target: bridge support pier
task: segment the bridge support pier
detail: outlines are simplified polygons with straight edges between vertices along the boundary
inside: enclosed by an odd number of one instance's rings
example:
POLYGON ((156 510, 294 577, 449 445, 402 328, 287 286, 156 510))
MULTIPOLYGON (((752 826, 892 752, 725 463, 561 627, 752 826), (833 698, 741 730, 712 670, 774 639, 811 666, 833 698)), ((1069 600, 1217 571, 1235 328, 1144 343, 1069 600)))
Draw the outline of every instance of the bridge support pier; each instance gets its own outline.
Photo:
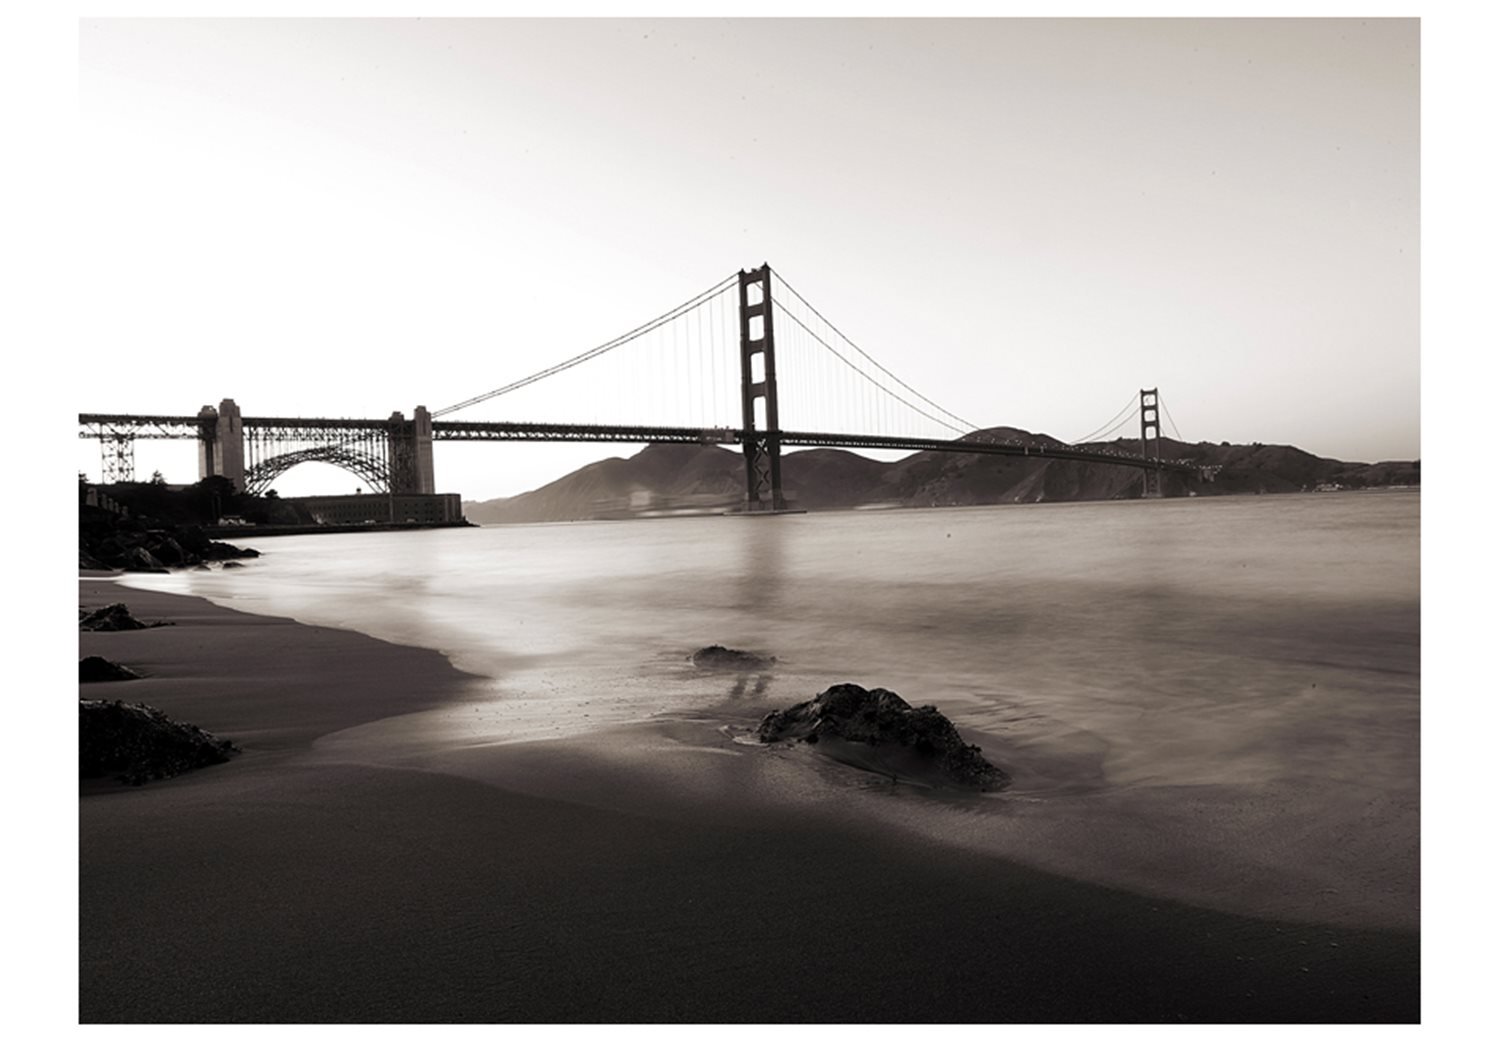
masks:
POLYGON ((236 491, 244 491, 246 487, 244 462, 245 456, 242 420, 240 410, 234 400, 225 398, 217 410, 207 404, 199 412, 199 480, 214 475, 224 476, 231 481, 236 491))
POLYGON ((1141 456, 1155 460, 1158 466, 1152 468, 1143 468, 1143 498, 1162 498, 1162 480, 1160 439, 1161 435, 1158 417, 1158 389, 1140 389, 1141 456))
POLYGON ((420 405, 415 408, 412 421, 407 422, 400 411, 392 413, 388 437, 387 454, 390 477, 390 492, 397 494, 435 494, 432 442, 432 420, 428 410, 420 405))
POLYGON ((771 274, 768 263, 758 269, 739 272, 739 307, 742 383, 743 450, 745 458, 747 487, 745 508, 749 513, 785 510, 780 467, 780 436, 771 291, 771 274), (757 411, 764 413, 757 423, 757 411))

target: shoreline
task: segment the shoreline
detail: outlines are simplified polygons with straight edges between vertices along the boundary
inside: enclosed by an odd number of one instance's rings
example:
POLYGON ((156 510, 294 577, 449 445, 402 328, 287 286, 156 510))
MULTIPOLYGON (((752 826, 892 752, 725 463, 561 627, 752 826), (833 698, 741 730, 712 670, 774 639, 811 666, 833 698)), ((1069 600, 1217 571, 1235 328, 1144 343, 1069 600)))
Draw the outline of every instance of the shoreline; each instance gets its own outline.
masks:
POLYGON ((444 752, 485 770, 445 771, 442 755, 416 767, 374 763, 338 736, 360 725, 465 702, 473 682, 436 651, 392 645, 361 634, 236 612, 200 598, 81 580, 80 604, 128 603, 137 618, 176 622, 163 629, 80 635, 80 654, 100 654, 149 674, 144 680, 87 686, 83 695, 145 702, 233 741, 245 751, 232 762, 138 788, 89 793, 80 800, 80 1021, 227 1022, 510 1021, 567 1022, 1414 1022, 1420 1017, 1418 932, 1363 930, 1252 919, 1107 889, 820 812, 802 812, 750 785, 749 759, 730 755, 668 755, 670 738, 549 741, 444 752))

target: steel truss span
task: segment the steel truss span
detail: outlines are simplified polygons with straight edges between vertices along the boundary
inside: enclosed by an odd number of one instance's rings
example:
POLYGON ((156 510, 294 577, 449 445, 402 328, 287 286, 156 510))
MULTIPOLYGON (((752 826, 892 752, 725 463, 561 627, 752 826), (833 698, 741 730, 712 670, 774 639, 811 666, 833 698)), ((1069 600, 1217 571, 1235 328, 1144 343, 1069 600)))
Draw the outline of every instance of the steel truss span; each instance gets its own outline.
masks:
MULTIPOLYGON (((264 494, 276 479, 301 462, 324 462, 341 468, 364 480, 375 492, 393 491, 393 460, 390 447, 408 424, 396 419, 264 417, 237 417, 241 427, 243 486, 250 494, 264 494)), ((112 448, 105 465, 107 480, 133 480, 133 442, 137 440, 195 440, 210 447, 218 436, 216 415, 178 416, 111 414, 80 414, 80 438, 96 439, 112 448)))
POLYGON ((203 421, 197 416, 160 416, 113 414, 79 414, 79 438, 87 439, 126 437, 132 438, 180 440, 197 439, 204 436, 203 421))
MULTIPOLYGON (((1102 463, 1196 475, 1201 467, 1188 460, 1161 460, 1103 450, 1087 450, 1066 446, 1041 446, 1027 443, 958 439, 949 440, 817 432, 781 431, 777 438, 781 446, 906 451, 937 451, 1102 463)), ((433 421, 433 441, 479 441, 702 444, 741 445, 746 435, 743 429, 639 426, 578 425, 553 423, 433 421)), ((148 439, 201 437, 199 417, 183 417, 82 414, 79 418, 81 439, 123 436, 148 439)), ((285 440, 307 440, 310 434, 383 435, 392 427, 389 419, 243 418, 244 427, 285 440)), ((277 475, 299 462, 317 460, 347 465, 338 445, 292 453, 276 471, 277 475)), ((360 473, 369 481, 388 479, 383 467, 381 475, 360 473)))
POLYGON ((262 495, 278 477, 298 464, 306 462, 322 462, 337 466, 363 479, 375 491, 388 491, 390 487, 390 470, 379 458, 338 445, 312 447, 280 454, 248 468, 246 476, 247 491, 256 495, 262 495))

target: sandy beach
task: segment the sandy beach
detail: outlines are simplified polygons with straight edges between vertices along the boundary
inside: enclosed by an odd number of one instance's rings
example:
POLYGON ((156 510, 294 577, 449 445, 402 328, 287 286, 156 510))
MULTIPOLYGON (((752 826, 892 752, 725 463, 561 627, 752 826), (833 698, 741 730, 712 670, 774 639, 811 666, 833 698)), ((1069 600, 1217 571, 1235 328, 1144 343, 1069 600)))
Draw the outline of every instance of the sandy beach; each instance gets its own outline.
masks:
POLYGON ((81 579, 81 606, 124 601, 138 618, 174 624, 144 631, 80 634, 80 655, 101 655, 146 675, 136 682, 86 685, 84 696, 145 702, 235 742, 244 752, 232 762, 137 788, 90 782, 80 796, 80 1021, 86 1022, 1415 1022, 1419 1016, 1419 934, 1245 918, 1063 878, 843 816, 838 805, 779 799, 775 778, 801 768, 784 757, 700 739, 712 721, 692 723, 697 741, 678 741, 671 726, 635 726, 584 739, 502 745, 479 742, 383 753, 402 715, 465 702, 474 686, 439 653, 381 642, 361 634, 234 612, 206 601, 81 579))

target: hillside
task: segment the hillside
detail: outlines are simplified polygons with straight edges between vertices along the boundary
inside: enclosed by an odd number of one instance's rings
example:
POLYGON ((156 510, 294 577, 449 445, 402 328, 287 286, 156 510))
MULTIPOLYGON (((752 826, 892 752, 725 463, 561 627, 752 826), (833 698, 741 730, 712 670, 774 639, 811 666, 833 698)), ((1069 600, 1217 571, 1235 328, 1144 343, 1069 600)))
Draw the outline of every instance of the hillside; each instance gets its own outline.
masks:
MULTIPOLYGON (((846 509, 863 506, 936 506, 1138 498, 1141 493, 1141 473, 1133 468, 1079 462, 921 451, 896 462, 881 462, 839 449, 815 449, 785 453, 782 458, 783 487, 790 507, 807 510, 846 509)), ((591 464, 538 489, 509 498, 464 503, 465 516, 474 523, 561 521, 685 512, 715 512, 739 508, 743 498, 744 462, 740 452, 717 446, 651 444, 628 459, 614 458, 591 464)), ((1163 438, 1162 455, 1220 468, 1212 482, 1197 482, 1171 474, 1163 477, 1167 496, 1277 493, 1315 490, 1320 487, 1361 488, 1420 484, 1420 461, 1366 464, 1318 457, 1291 446, 1185 443, 1163 438)), ((1024 440, 1036 444, 1061 444, 1049 436, 1001 427, 968 436, 1024 440)), ((1122 439, 1092 446, 1137 453, 1139 442, 1122 439)))

